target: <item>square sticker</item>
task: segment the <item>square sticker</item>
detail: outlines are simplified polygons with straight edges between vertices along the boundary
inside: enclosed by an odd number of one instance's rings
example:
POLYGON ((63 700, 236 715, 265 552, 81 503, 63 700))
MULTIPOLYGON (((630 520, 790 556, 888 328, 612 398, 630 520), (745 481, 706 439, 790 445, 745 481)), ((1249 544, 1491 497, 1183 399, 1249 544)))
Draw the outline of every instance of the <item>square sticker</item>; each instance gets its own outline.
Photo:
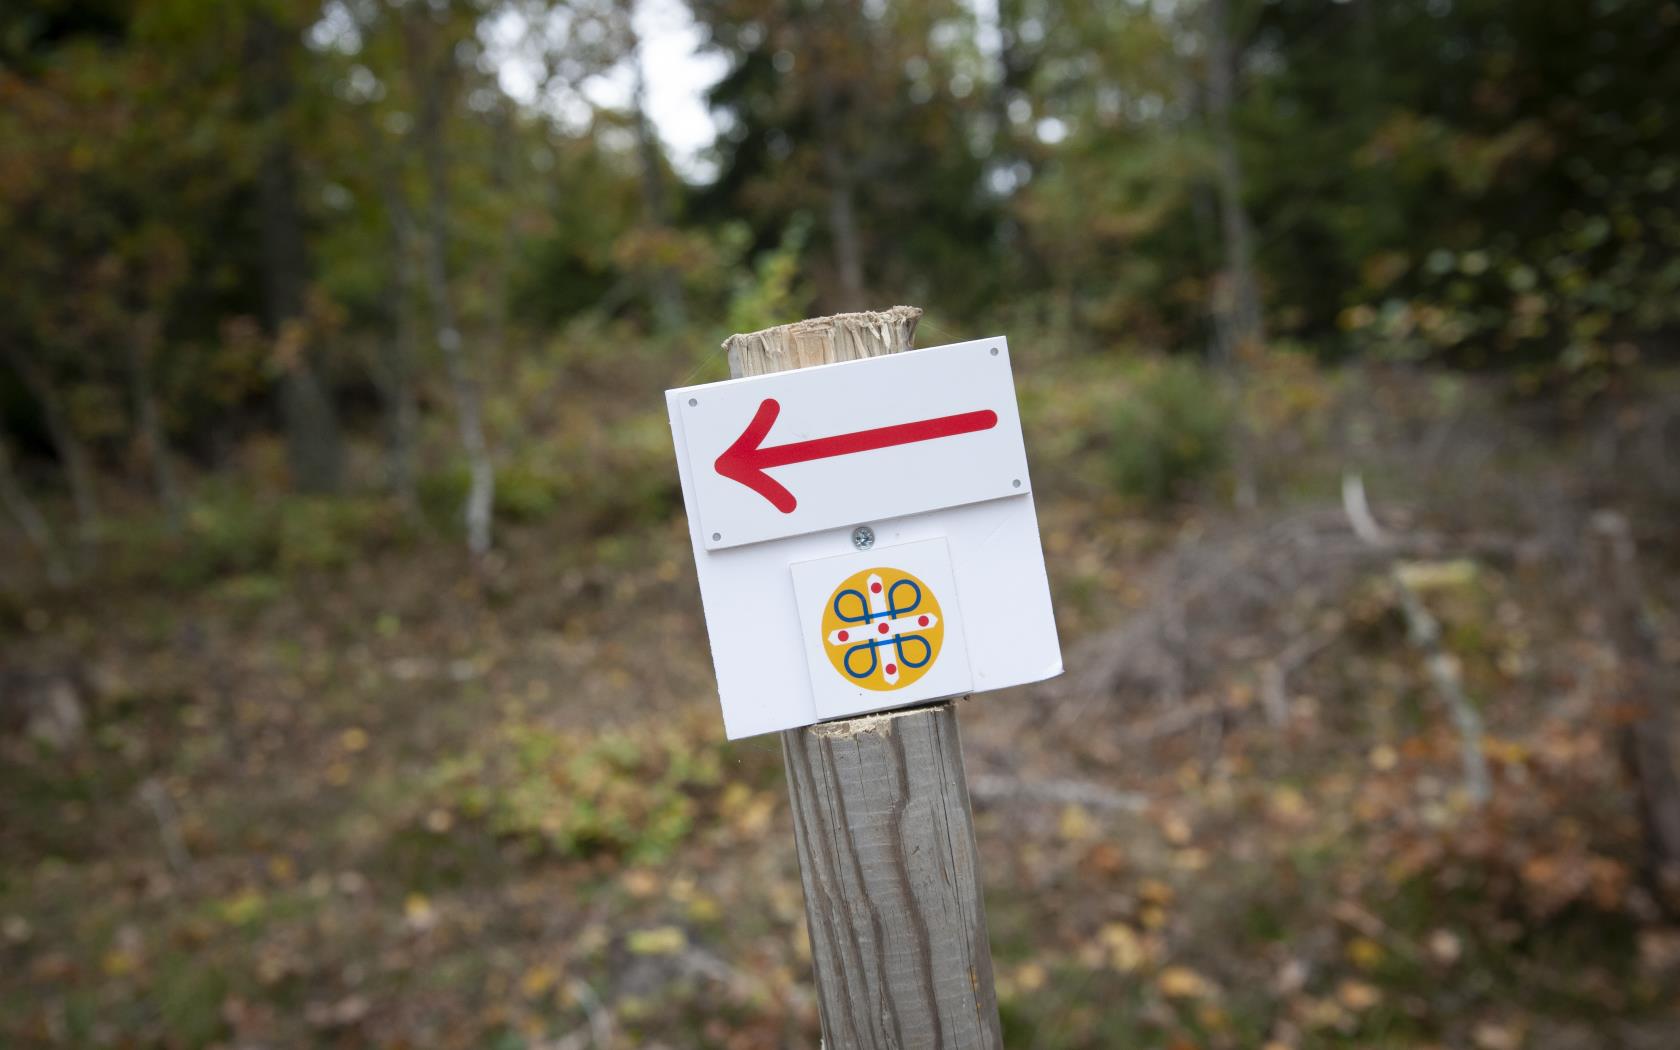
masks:
POLYGON ((790 566, 817 716, 824 719, 890 709, 971 692, 973 680, 965 629, 947 543, 943 537, 796 563, 790 566))

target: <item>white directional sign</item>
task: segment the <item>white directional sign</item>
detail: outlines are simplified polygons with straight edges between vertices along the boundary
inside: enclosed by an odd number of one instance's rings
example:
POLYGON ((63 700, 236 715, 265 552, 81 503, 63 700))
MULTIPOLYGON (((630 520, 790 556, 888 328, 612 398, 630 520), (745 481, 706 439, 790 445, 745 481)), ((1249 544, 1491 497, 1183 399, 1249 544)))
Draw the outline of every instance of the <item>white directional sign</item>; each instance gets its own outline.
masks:
POLYGON ((667 401, 727 733, 733 739, 855 714, 1042 680, 1062 671, 1006 341, 998 337, 858 361, 667 391, 667 401))
POLYGON ((866 521, 997 498, 1027 492, 1026 457, 1004 341, 999 338, 692 388, 675 401, 682 418, 704 546, 714 550, 866 521))

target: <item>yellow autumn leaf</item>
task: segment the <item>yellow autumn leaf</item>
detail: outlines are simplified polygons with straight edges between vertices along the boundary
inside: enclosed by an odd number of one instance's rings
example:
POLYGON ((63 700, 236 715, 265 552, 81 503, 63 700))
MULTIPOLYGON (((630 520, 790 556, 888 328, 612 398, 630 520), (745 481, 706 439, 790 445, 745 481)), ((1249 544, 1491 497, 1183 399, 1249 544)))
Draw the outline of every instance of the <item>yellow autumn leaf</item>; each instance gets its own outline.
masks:
POLYGON ((101 968, 106 975, 112 977, 120 977, 128 975, 138 969, 140 959, 137 955, 122 949, 113 949, 105 953, 101 961, 101 968))
POLYGON ((1140 899, 1149 903, 1163 906, 1171 903, 1175 895, 1172 886, 1160 879, 1143 879, 1138 886, 1137 892, 1140 899))
POLYGON ((556 968, 547 964, 539 964, 526 971, 521 977, 520 986, 522 993, 528 998, 537 998, 556 986, 560 978, 560 974, 556 968))
POLYGON ((1175 851, 1172 856, 1172 865, 1179 870, 1190 872, 1197 872, 1206 869, 1213 859, 1207 850, 1192 847, 1175 851))
POLYGON ((217 909, 221 918, 230 925, 237 926, 248 925, 259 917, 263 909, 264 901, 262 894, 253 889, 246 889, 220 902, 217 909))
POLYGON ((1307 1028, 1320 1029, 1341 1027, 1349 1018, 1347 1011, 1332 998, 1307 998, 1302 1001, 1298 1009, 1301 1021, 1307 1028))
POLYGON ((1469 559, 1456 559, 1442 562, 1410 562, 1399 565, 1395 573, 1407 587, 1420 592, 1448 590, 1466 586, 1473 582, 1478 573, 1478 565, 1469 559))
POLYGON ((1170 998, 1204 998, 1213 994, 1215 989, 1211 982, 1195 971, 1183 966, 1172 966, 1163 970, 1157 978, 1157 985, 1162 994, 1170 998))
POLYGON ((1371 984, 1354 979, 1345 979, 1337 986, 1337 999, 1347 1009, 1354 1012, 1364 1012, 1382 1001, 1381 992, 1371 984))
POLYGON ((415 892, 406 896, 404 904, 404 916, 409 926, 417 930, 425 930, 435 925, 436 919, 435 911, 428 898, 423 894, 415 892))
POLYGON ((687 913, 690 920, 699 923, 707 923, 716 921, 722 916, 722 909, 716 899, 704 894, 696 894, 687 902, 687 913))
POLYGON ((625 872, 621 877, 621 883, 631 898, 646 899, 657 893, 660 887, 659 879, 653 872, 644 868, 636 868, 625 872))
POLYGON ((642 955, 672 955, 683 951, 687 947, 686 933, 679 927, 669 925, 630 932, 627 938, 627 947, 632 953, 642 955))
POLYGON ((1284 786, 1272 790, 1269 800, 1269 809, 1273 817, 1288 822, 1296 821, 1305 815, 1309 809, 1306 800, 1299 790, 1291 786, 1284 786))
POLYGON ((1131 927, 1123 923, 1109 923, 1099 933, 1099 941, 1105 950, 1108 964, 1120 972, 1133 972, 1143 963, 1145 955, 1142 940, 1131 927))
POLYGON ((1064 841, 1079 841, 1093 838, 1096 833, 1096 826, 1088 811, 1082 807, 1075 805, 1068 805, 1062 809, 1058 822, 1058 834, 1064 841))
POLYGON ((1384 958, 1386 953, 1380 944, 1367 937, 1357 937, 1348 945, 1347 952, 1348 958, 1357 966, 1363 969, 1371 969, 1380 963, 1384 958))
POLYGON ((1182 816, 1176 813, 1169 812, 1161 819, 1161 829, 1164 836, 1172 845, 1183 846, 1191 840, 1193 833, 1189 822, 1182 816))

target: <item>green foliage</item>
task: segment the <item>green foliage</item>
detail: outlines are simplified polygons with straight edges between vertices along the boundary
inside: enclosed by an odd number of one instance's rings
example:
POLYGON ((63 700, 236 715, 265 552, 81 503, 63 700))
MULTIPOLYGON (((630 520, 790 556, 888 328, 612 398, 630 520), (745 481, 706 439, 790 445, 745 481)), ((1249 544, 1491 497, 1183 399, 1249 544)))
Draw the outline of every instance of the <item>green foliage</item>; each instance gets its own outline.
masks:
POLYGON ((1184 495, 1192 487, 1207 482, 1226 462, 1233 414, 1220 377, 1210 370, 1179 358, 1145 364, 1114 416, 1110 431, 1109 459, 1114 485, 1132 499, 1159 504, 1184 495))
MULTIPOLYGON (((731 292, 726 321, 729 330, 736 333, 757 331, 804 317, 811 300, 811 292, 800 276, 803 255, 810 229, 810 217, 798 213, 786 225, 775 248, 760 255, 748 269, 741 272, 731 292)), ((743 237, 745 230, 736 226, 736 232, 743 237)))
POLYGON ((392 501, 382 497, 295 496, 265 499, 234 485, 210 485, 189 506, 181 532, 173 533, 160 515, 142 519, 115 533, 110 542, 111 571, 115 577, 139 584, 161 584, 174 588, 196 587, 215 580, 225 580, 224 593, 256 600, 277 591, 273 574, 341 568, 359 558, 412 538, 412 527, 392 501))
POLYGON ((714 794, 722 779, 722 746, 697 726, 642 726, 634 731, 579 732, 553 729, 518 719, 501 728, 495 748, 441 763, 433 772, 437 803, 484 822, 494 833, 524 840, 565 856, 618 855, 642 862, 661 859, 691 834, 702 803, 714 794))

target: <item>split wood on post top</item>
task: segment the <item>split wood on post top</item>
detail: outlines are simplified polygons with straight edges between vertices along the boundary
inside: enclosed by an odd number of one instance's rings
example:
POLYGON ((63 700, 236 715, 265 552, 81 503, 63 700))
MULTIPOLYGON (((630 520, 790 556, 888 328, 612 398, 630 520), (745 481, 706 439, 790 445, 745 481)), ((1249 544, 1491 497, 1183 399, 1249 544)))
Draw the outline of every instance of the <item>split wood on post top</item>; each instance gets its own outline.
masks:
POLYGON ((900 305, 887 310, 844 313, 776 326, 754 332, 733 334, 723 342, 732 376, 737 378, 869 358, 912 349, 915 328, 923 312, 919 307, 900 305))

